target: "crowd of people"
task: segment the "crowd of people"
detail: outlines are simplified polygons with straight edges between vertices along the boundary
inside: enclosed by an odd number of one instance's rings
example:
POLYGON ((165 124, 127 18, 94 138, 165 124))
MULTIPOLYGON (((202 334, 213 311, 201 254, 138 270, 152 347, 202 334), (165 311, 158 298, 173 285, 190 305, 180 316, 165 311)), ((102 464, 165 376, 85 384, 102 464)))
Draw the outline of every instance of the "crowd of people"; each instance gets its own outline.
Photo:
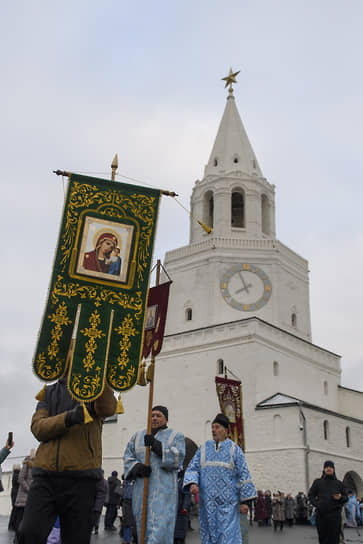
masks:
MULTIPOLYGON (((224 414, 217 414, 211 425, 212 437, 189 455, 186 451, 187 440, 183 434, 168 427, 169 412, 165 406, 154 406, 152 410, 151 431, 139 430, 129 439, 123 458, 124 472, 120 479, 116 470, 106 480, 102 469, 101 432, 104 418, 113 414, 116 408, 116 400, 108 385, 97 400, 84 406, 72 399, 63 378, 55 384, 48 386, 33 415, 31 427, 40 444, 36 452, 32 451, 24 460, 22 467, 14 466, 11 492, 12 510, 9 520, 9 529, 15 532, 14 542, 18 544, 89 544, 92 531, 98 534, 102 511, 105 507, 104 531, 120 531, 121 543, 126 544, 142 540, 147 544, 184 544, 187 530, 191 528, 191 514, 193 506, 198 509, 201 544, 216 542, 227 544, 248 544, 248 526, 255 521, 259 527, 271 527, 282 532, 285 525, 316 523, 320 544, 338 544, 341 532, 343 511, 346 526, 357 526, 362 520, 361 511, 362 503, 336 478, 334 462, 325 461, 322 476, 314 481, 307 496, 301 491, 294 497, 289 493, 255 490, 242 450, 237 444, 228 438, 229 420, 224 414), (120 530, 115 524, 118 517, 121 521, 120 530), (144 490, 148 488, 145 501, 144 490), (90 417, 86 422, 86 412, 90 417)), ((0 465, 9 454, 15 442, 9 439, 0 451, 0 465)))
POLYGON ((308 502, 306 495, 300 491, 294 498, 291 493, 285 493, 281 491, 272 492, 269 490, 264 491, 257 490, 257 498, 250 504, 250 525, 254 520, 259 527, 268 526, 273 526, 274 530, 278 530, 282 531, 286 524, 289 528, 295 524, 303 525, 310 522, 312 507, 308 502))

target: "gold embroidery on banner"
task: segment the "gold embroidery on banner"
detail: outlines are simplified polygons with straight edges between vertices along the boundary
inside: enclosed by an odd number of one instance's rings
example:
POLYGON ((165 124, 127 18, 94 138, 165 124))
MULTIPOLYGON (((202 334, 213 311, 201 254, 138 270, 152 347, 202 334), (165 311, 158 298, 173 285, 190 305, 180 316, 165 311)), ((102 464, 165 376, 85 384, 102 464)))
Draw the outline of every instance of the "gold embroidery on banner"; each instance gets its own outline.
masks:
POLYGON ((84 400, 91 399, 95 396, 100 389, 101 383, 101 367, 96 367, 93 374, 91 375, 82 376, 82 374, 72 374, 72 380, 70 386, 71 391, 75 393, 77 397, 84 400))
POLYGON ((84 285, 80 285, 76 283, 64 283, 61 275, 59 274, 51 295, 53 305, 59 303, 59 297, 65 297, 70 299, 74 297, 78 296, 82 299, 92 300, 97 308, 104 302, 108 302, 121 307, 125 309, 134 310, 137 319, 141 316, 143 309, 143 300, 141 295, 141 291, 137 291, 135 296, 120 292, 119 293, 111 290, 84 285))
POLYGON ((70 325, 72 321, 67 314, 67 306, 63 301, 58 307, 53 314, 49 315, 48 317, 52 323, 55 323, 55 327, 51 330, 50 334, 52 339, 51 343, 48 346, 48 355, 50 360, 55 359, 58 354, 59 350, 59 343, 63 335, 63 331, 62 329, 64 325, 70 325))
POLYGON ((40 352, 34 364, 34 369, 36 373, 39 377, 44 379, 48 381, 52 381, 54 379, 59 378, 63 364, 63 362, 57 359, 54 363, 54 361, 50 365, 43 352, 40 352))
POLYGON ((122 335, 122 339, 119 344, 120 346, 120 354, 117 359, 118 365, 122 370, 128 365, 130 359, 129 358, 128 352, 131 346, 130 336, 135 336, 139 332, 135 329, 132 317, 128 314, 123 320, 121 325, 114 329, 117 334, 122 335))
POLYGON ((95 310, 91 315, 89 322, 91 326, 88 328, 84 328, 80 333, 89 338, 85 345, 86 357, 82 361, 83 365, 87 372, 92 369, 95 364, 94 355, 97 349, 97 344, 96 340, 101 338, 106 335, 103 331, 97 328, 101 321, 100 314, 95 310))

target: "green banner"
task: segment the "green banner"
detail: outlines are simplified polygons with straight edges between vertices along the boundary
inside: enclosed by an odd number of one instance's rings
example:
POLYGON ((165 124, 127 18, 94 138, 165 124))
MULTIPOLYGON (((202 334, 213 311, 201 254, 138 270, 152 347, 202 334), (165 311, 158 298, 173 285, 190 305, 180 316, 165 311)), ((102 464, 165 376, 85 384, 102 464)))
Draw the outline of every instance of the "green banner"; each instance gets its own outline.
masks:
POLYGON ((102 393, 106 379, 111 388, 123 392, 135 384, 142 352, 144 323, 153 246, 157 219, 160 191, 152 189, 100 179, 71 174, 57 248, 49 293, 33 362, 34 373, 42 380, 48 382, 61 378, 67 372, 67 357, 70 356, 68 386, 73 397, 81 401, 92 401, 102 393))

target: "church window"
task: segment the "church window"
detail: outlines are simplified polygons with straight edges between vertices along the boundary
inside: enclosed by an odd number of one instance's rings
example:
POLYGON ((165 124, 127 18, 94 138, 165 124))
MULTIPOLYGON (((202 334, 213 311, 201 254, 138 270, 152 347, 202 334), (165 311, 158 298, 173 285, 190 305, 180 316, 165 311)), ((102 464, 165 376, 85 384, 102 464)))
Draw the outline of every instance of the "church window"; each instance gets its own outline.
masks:
POLYGON ((323 424, 323 428, 324 440, 328 440, 329 436, 329 424, 327 420, 324 420, 323 424))
POLYGON ((276 442, 279 442, 281 439, 281 433, 282 419, 280 415, 277 414, 273 416, 273 426, 274 438, 276 442))
POLYGON ((218 166, 218 160, 219 159, 215 158, 213 163, 215 167, 218 166))
POLYGON ((231 223, 232 227, 239 228, 245 228, 244 207, 244 195, 240 192, 233 192, 231 199, 231 223))
POLYGON ((261 219, 262 233, 269 235, 270 233, 270 209, 268 200, 267 196, 263 194, 261 198, 261 219))
POLYGON ((346 431, 346 445, 348 448, 352 445, 351 444, 350 427, 348 426, 345 431, 346 431))
POLYGON ((233 161, 236 165, 239 161, 238 157, 234 157, 233 161))
POLYGON ((278 376, 279 372, 279 363, 276 361, 274 361, 273 364, 273 376, 278 376))
POLYGON ((203 222, 208 226, 213 229, 214 215, 214 201, 213 192, 208 190, 204 196, 203 217, 203 222))
POLYGON ((185 317, 187 321, 191 321, 192 319, 192 308, 187 308, 185 311, 185 317))
POLYGON ((297 328, 297 317, 296 313, 292 313, 291 316, 291 323, 292 327, 297 328))
POLYGON ((324 394, 327 395, 328 395, 328 382, 326 381, 324 381, 324 394))
POLYGON ((224 363, 223 359, 218 359, 217 362, 217 374, 223 374, 224 372, 224 363))
POLYGON ((256 159, 252 159, 252 164, 254 169, 258 168, 257 167, 257 164, 256 159))

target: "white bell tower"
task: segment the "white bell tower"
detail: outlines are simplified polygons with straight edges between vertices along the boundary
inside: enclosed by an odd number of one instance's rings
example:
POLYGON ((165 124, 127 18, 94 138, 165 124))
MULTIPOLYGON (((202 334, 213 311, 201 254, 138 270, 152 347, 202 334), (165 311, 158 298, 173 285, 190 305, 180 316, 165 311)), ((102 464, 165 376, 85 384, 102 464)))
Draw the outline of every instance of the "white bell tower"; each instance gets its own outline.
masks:
POLYGON ((205 168, 203 178, 195 182, 191 198, 190 242, 187 246, 168 252, 165 257, 165 266, 173 280, 167 324, 167 334, 173 334, 198 328, 236 321, 255 316, 305 339, 311 341, 308 268, 308 262, 276 239, 275 218, 275 187, 265 179, 238 112, 232 86, 236 75, 231 72, 226 81, 229 88, 226 105, 209 160, 205 168), (193 218, 197 218, 213 230, 208 235, 193 218))
MULTIPOLYGON (((224 112, 210 157, 204 171, 204 176, 202 180, 196 182, 191 199, 192 216, 200 218, 206 225, 213 228, 213 235, 238 239, 245 238, 275 238, 275 218, 274 187, 264 178, 237 109, 232 87, 230 87, 224 112)), ((205 239, 205 235, 196 222, 191 221, 190 234, 190 243, 198 242, 205 239)))

